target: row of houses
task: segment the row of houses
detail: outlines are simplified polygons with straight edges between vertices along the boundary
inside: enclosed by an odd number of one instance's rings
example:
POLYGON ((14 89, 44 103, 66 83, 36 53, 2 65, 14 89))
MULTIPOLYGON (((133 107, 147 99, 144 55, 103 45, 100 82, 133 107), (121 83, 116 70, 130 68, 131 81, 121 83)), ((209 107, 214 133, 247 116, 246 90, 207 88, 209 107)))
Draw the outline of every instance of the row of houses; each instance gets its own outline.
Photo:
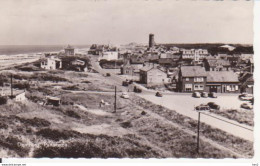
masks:
POLYGON ((63 60, 59 58, 54 56, 50 56, 50 57, 45 58, 41 60, 40 65, 41 68, 43 69, 50 70, 63 69, 64 67, 68 67, 68 65, 73 66, 71 67, 77 71, 88 71, 88 67, 86 66, 86 62, 83 60, 81 60, 76 58, 73 60, 69 62, 69 64, 62 65, 64 64, 63 60))
POLYGON ((239 82, 237 74, 232 71, 206 71, 205 68, 198 66, 184 66, 180 68, 179 77, 179 83, 178 83, 180 92, 192 92, 196 91, 201 92, 208 92, 227 93, 236 93, 240 92, 239 86, 240 82, 239 82))
POLYGON ((253 93, 253 86, 254 84, 253 79, 253 75, 249 75, 242 81, 240 81, 238 76, 235 72, 231 71, 206 71, 204 67, 198 66, 183 66, 171 73, 169 69, 168 72, 159 66, 146 66, 140 69, 140 83, 146 84, 147 86, 164 85, 168 84, 176 87, 175 91, 182 92, 205 92, 228 93, 237 93, 244 92, 253 93))

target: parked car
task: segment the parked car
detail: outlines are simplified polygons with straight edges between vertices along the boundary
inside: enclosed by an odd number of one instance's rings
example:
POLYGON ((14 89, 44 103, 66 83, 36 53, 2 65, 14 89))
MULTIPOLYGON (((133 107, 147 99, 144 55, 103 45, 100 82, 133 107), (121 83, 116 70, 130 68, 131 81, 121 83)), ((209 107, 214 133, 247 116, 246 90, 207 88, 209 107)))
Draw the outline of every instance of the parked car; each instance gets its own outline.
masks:
POLYGON ((129 80, 129 82, 127 83, 132 84, 133 82, 133 80, 129 80))
POLYGON ((125 92, 123 92, 121 96, 121 97, 125 99, 129 99, 129 95, 125 92))
POLYGON ((219 110, 220 108, 221 107, 214 102, 209 102, 208 105, 211 109, 219 110))
POLYGON ((212 92, 208 95, 210 96, 208 97, 217 98, 217 93, 215 92, 212 92))
POLYGON ((156 92, 155 96, 160 97, 164 96, 159 92, 156 92))
POLYGON ((245 101, 249 101, 253 99, 253 95, 251 94, 243 93, 240 95, 239 96, 240 99, 245 101))
POLYGON ((139 93, 143 92, 142 91, 142 89, 140 89, 135 86, 134 87, 134 92, 139 93))
POLYGON ((127 81, 123 81, 122 84, 124 86, 128 86, 129 84, 129 82, 127 81))
POLYGON ((110 73, 106 73, 107 78, 108 77, 112 75, 110 73))
POLYGON ((253 106, 251 104, 247 103, 243 103, 242 105, 241 103, 241 108, 247 109, 251 109, 249 110, 253 109, 253 106))
POLYGON ((205 104, 201 104, 201 105, 195 107, 195 110, 198 111, 209 111, 210 109, 210 107, 209 106, 205 104))
POLYGON ((208 97, 208 93, 206 92, 202 92, 201 95, 201 97, 203 97, 207 98, 208 97))
POLYGON ((199 92, 195 92, 191 95, 196 98, 200 98, 201 96, 199 92))

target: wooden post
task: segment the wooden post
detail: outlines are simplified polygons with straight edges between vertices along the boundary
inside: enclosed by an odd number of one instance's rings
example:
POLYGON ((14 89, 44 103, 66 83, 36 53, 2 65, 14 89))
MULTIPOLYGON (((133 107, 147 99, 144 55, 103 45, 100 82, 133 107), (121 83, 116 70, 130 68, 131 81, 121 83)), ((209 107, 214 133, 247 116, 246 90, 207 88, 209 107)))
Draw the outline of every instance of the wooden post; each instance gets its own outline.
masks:
POLYGON ((11 99, 13 96, 13 80, 12 82, 13 75, 11 73, 11 99))
POLYGON ((199 140, 200 126, 200 113, 198 110, 198 119, 197 132, 197 152, 199 155, 199 140))
POLYGON ((117 92, 117 87, 115 85, 115 99, 114 108, 114 112, 116 112, 116 99, 117 101, 116 97, 117 93, 116 90, 117 92))

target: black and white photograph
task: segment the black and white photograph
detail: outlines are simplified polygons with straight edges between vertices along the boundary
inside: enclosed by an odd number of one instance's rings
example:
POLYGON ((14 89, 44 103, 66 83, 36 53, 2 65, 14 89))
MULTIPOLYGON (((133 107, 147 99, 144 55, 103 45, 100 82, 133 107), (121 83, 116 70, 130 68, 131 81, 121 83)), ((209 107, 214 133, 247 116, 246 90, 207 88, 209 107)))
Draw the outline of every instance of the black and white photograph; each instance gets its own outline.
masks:
POLYGON ((254 145, 255 141, 254 134, 255 118, 254 99, 255 58, 254 33, 254 1, 239 1, 225 0, 221 1, 163 0, 125 0, 121 1, 93 0, 0 0, 0 158, 59 158, 63 159, 74 158, 90 159, 94 158, 105 159, 147 159, 151 158, 160 159, 195 159, 199 158, 210 159, 253 159, 255 154, 254 145))

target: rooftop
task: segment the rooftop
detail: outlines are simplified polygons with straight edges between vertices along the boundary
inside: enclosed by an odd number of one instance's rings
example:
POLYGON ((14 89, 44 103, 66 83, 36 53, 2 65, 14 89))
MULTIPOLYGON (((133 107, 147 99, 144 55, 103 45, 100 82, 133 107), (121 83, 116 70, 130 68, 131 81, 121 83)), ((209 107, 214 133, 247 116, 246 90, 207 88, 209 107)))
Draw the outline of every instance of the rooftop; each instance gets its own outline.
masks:
POLYGON ((210 67, 211 66, 220 66, 218 65, 225 66, 230 66, 230 62, 226 60, 222 59, 209 59, 207 60, 210 67))
POLYGON ((75 49, 70 45, 69 45, 64 49, 75 49))
POLYGON ((211 71, 207 72, 207 82, 239 82, 237 74, 232 71, 211 71))
POLYGON ((200 66, 182 66, 181 68, 181 72, 183 77, 194 77, 201 76, 205 76, 207 75, 205 70, 206 69, 200 66))

